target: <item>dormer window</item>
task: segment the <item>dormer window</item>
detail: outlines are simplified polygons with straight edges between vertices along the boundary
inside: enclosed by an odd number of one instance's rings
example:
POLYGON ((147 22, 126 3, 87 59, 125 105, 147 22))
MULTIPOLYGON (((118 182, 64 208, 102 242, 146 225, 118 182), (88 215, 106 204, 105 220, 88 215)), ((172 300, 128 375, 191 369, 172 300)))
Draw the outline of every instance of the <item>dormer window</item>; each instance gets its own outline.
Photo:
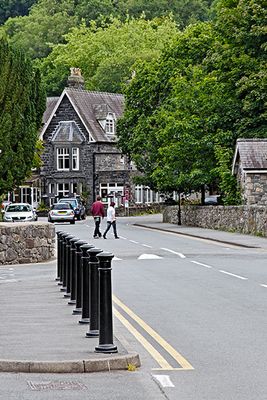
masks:
POLYGON ((108 113, 107 118, 106 116, 105 131, 107 134, 115 134, 115 121, 113 115, 114 114, 108 113))

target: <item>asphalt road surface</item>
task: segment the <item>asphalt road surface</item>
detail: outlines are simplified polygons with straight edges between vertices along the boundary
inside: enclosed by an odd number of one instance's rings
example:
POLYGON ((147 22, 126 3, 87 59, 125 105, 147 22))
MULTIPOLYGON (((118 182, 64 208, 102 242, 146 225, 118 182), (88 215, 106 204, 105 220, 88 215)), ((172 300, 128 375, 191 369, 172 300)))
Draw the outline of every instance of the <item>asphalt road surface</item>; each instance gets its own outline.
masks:
MULTIPOLYGON (((50 375, 0 374, 0 399, 87 399, 164 400, 267 400, 267 317, 266 313, 267 293, 267 269, 266 260, 267 252, 259 249, 249 249, 137 227, 131 224, 136 221, 142 222, 142 218, 119 218, 118 223, 119 240, 115 240, 110 230, 106 239, 93 239, 93 219, 88 217, 86 221, 80 221, 73 225, 56 224, 56 229, 70 232, 104 250, 112 252, 115 256, 112 265, 114 330, 118 338, 140 354, 142 366, 138 371, 130 371, 81 375, 50 375), (47 389, 36 390, 33 383, 50 381, 56 383, 47 389), (58 391, 55 384, 60 381, 69 382, 69 388, 58 391)), ((18 273, 24 274, 14 267, 11 279, 18 273)), ((102 232, 106 223, 102 222, 102 232)))

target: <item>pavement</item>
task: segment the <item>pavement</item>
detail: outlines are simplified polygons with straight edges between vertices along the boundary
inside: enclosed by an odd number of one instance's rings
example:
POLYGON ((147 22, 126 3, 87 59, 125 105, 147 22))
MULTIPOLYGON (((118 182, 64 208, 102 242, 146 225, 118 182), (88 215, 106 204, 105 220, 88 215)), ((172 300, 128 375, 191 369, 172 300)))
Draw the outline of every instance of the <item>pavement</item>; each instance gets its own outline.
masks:
MULTIPOLYGON (((118 349, 118 353, 110 354, 95 353, 94 349, 99 343, 98 338, 89 338, 85 336, 89 326, 79 323, 81 316, 72 314, 73 306, 68 305, 68 301, 55 280, 56 268, 56 259, 46 263, 34 264, 14 266, 0 266, 0 316, 1 320, 0 341, 0 372, 53 373, 82 373, 127 369, 140 366, 140 359, 139 354, 132 350, 119 331, 114 333, 114 344, 118 349)), ((146 228, 170 232, 173 234, 201 238, 206 240, 215 241, 243 248, 267 249, 267 238, 258 237, 215 230, 173 225, 175 224, 162 223, 161 215, 152 215, 135 218, 135 225, 146 228)))

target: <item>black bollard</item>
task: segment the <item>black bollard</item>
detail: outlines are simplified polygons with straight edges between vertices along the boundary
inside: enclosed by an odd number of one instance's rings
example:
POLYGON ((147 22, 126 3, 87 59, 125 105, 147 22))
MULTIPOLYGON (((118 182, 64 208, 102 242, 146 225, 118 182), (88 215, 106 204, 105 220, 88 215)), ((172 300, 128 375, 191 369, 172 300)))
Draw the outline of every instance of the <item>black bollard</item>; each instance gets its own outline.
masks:
POLYGON ((61 250, 62 268, 62 288, 60 289, 61 291, 66 292, 66 261, 65 257, 66 249, 66 237, 70 234, 68 233, 64 233, 61 235, 62 239, 61 250))
POLYGON ((57 275, 55 279, 56 281, 60 281, 60 265, 61 261, 60 256, 61 258, 60 251, 60 236, 62 232, 63 234, 63 231, 58 231, 56 232, 57 236, 57 275))
POLYGON ((113 324, 112 301, 111 272, 111 261, 114 255, 110 253, 101 253, 97 255, 100 264, 99 267, 99 345, 95 347, 95 352, 100 353, 118 353, 117 347, 113 343, 113 324))
POLYGON ((65 237, 66 242, 65 249, 65 256, 66 274, 66 292, 64 295, 65 298, 70 298, 70 249, 71 247, 70 240, 75 237, 73 235, 69 235, 65 237))
POLYGON ((58 252, 59 270, 59 280, 58 285, 62 286, 63 284, 63 254, 63 235, 67 233, 63 232, 61 232, 58 236, 58 243, 59 247, 58 252))
POLYGON ((88 324, 90 320, 89 319, 89 256, 87 252, 90 249, 94 248, 94 246, 90 244, 85 244, 80 247, 80 248, 82 252, 81 263, 81 299, 82 317, 80 321, 79 319, 79 323, 84 324, 88 324))
POLYGON ((80 314, 81 314, 82 310, 81 297, 81 285, 82 281, 81 272, 81 262, 82 252, 80 248, 81 245, 86 244, 87 244, 87 242, 82 240, 77 241, 79 242, 75 242, 76 252, 76 300, 76 307, 73 311, 73 315, 80 314))
POLYGON ((86 334, 86 337, 99 337, 99 302, 98 298, 99 288, 99 272, 98 270, 99 266, 99 262, 96 256, 103 251, 97 248, 93 248, 88 251, 89 257, 89 274, 90 288, 89 293, 90 291, 89 307, 90 325, 89 330, 86 334))
POLYGON ((69 305, 75 305, 76 303, 76 250, 75 243, 81 240, 75 236, 74 238, 70 239, 70 245, 71 243, 70 252, 70 299, 68 302, 69 305))

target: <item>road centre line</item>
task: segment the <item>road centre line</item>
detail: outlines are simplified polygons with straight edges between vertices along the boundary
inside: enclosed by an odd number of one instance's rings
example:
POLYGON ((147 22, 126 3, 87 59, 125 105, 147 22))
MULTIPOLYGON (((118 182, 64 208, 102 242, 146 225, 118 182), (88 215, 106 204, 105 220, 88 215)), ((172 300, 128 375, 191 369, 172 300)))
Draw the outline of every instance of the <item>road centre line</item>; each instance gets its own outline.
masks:
POLYGON ((190 262, 196 264, 207 268, 212 269, 213 267, 199 262, 191 260, 190 262))
POLYGON ((177 252, 167 248, 162 248, 160 249, 177 255, 184 259, 185 258, 187 257, 183 254, 179 252, 177 252))
POLYGON ((219 272, 235 277, 242 280, 248 280, 248 278, 237 275, 223 270, 219 270, 219 272))
MULTIPOLYGON (((162 348, 172 356, 172 358, 183 368, 179 368, 179 369, 188 370, 192 370, 194 369, 190 363, 179 353, 167 342, 155 331, 139 317, 131 310, 124 304, 114 295, 113 296, 113 300, 115 304, 116 304, 130 316, 134 321, 138 323, 138 325, 148 333, 162 348)), ((171 369, 175 369, 173 368, 171 367, 171 369)))
POLYGON ((260 284, 260 286, 267 288, 267 284, 260 284))
POLYGON ((139 244, 139 242, 133 240, 129 240, 130 242, 135 244, 139 244))
POLYGON ((153 247, 145 244, 143 244, 141 245, 148 248, 152 248, 153 247))

